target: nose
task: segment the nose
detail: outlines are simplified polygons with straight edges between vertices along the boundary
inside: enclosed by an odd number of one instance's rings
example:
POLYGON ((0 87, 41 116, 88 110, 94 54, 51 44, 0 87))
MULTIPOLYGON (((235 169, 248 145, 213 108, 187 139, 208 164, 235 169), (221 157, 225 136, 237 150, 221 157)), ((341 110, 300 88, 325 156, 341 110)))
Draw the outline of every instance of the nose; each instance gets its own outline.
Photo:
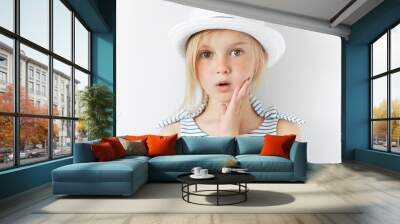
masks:
POLYGON ((229 64, 224 56, 220 56, 222 57, 218 57, 216 61, 216 73, 219 74, 223 74, 223 75, 231 73, 230 72, 230 68, 229 64))

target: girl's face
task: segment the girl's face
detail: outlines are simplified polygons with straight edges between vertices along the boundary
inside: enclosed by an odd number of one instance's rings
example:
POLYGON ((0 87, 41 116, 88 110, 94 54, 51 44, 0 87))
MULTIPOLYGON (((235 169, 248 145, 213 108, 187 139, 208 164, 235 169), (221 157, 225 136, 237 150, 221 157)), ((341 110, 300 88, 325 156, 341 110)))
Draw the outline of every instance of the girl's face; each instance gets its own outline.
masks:
POLYGON ((197 77, 202 87, 210 97, 221 102, 229 102, 236 87, 240 87, 244 80, 250 77, 250 81, 252 80, 255 67, 255 59, 252 53, 252 41, 255 41, 248 35, 239 31, 220 29, 222 30, 216 30, 207 35, 200 41, 198 53, 196 57, 196 69, 197 77))

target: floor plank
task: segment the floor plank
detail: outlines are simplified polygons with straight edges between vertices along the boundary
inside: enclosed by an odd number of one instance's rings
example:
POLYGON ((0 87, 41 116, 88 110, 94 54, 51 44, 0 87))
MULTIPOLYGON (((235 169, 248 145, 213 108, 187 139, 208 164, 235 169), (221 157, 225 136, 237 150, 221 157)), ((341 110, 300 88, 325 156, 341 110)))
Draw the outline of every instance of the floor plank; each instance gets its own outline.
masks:
POLYGON ((58 224, 71 223, 90 224, 94 223, 121 224, 159 224, 177 224, 181 223, 198 224, 219 224, 223 223, 236 224, 256 224, 267 223, 271 224, 290 223, 304 223, 308 224, 319 223, 333 224, 338 223, 360 224, 369 223, 382 223, 395 224, 400 223, 400 191, 400 174, 382 169, 355 162, 348 162, 339 164, 310 164, 308 168, 308 182, 317 184, 322 186, 350 203, 359 203, 363 205, 362 213, 356 214, 244 214, 37 214, 32 211, 53 201, 57 198, 52 195, 50 185, 45 185, 4 200, 0 201, 0 223, 31 224, 58 224))

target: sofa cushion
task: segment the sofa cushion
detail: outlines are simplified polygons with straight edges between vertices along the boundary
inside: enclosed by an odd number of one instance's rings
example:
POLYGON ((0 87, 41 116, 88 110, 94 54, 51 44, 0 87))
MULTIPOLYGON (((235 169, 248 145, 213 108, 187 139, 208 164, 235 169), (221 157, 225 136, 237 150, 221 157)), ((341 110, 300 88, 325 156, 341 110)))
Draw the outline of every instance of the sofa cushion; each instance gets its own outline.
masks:
POLYGON ((83 142, 75 143, 74 148, 73 158, 73 162, 76 163, 92 162, 96 161, 96 159, 92 151, 91 150, 91 145, 94 144, 98 144, 101 142, 100 139, 98 139, 96 140, 83 142))
POLYGON ((236 158, 241 168, 247 168, 249 172, 292 172, 293 170, 293 163, 289 160, 282 157, 274 156, 270 156, 250 155, 237 155, 236 158))
POLYGON ((295 141, 296 135, 292 134, 288 135, 268 135, 268 134, 264 136, 264 144, 262 149, 261 150, 260 155, 265 156, 278 156, 283 157, 287 159, 290 159, 290 149, 294 141, 295 141))
POLYGON ((128 182, 132 181, 133 172, 134 173, 144 172, 140 175, 148 176, 147 172, 142 171, 147 171, 146 167, 147 163, 139 159, 130 159, 129 162, 126 158, 121 160, 117 160, 105 162, 77 163, 64 166, 57 168, 52 171, 53 181, 64 182, 128 182))
POLYGON ((96 161, 101 161, 99 162, 113 160, 117 158, 118 158, 115 151, 110 143, 106 142, 104 142, 97 144, 93 144, 91 145, 91 149, 96 159, 96 161))
POLYGON ((124 148, 126 152, 126 155, 139 155, 143 156, 147 155, 147 151, 146 144, 144 141, 140 140, 128 140, 124 138, 119 137, 118 139, 119 139, 124 148))
POLYGON ((106 142, 110 143, 114 151, 117 158, 121 158, 125 156, 126 156, 126 152, 123 146, 119 140, 118 137, 104 137, 102 138, 101 139, 102 143, 105 142, 106 142))
POLYGON ((184 155, 164 156, 154 157, 149 160, 149 170, 155 172, 153 171, 157 171, 170 172, 168 171, 191 172, 192 167, 202 167, 208 169, 213 172, 219 171, 227 162, 230 159, 236 159, 230 155, 224 155, 206 154, 204 155, 184 155))
POLYGON ((147 161, 151 158, 147 156, 131 155, 130 155, 123 158, 120 158, 112 161, 115 162, 127 162, 127 163, 137 160, 145 162, 149 162, 147 161))
POLYGON ((251 154, 259 154, 263 146, 264 142, 264 137, 262 136, 237 136, 236 139, 237 143, 236 150, 236 155, 251 154))
POLYGON ((148 149, 148 153, 147 155, 152 157, 156 156, 171 155, 175 155, 176 153, 176 146, 177 134, 173 134, 173 135, 166 136, 156 135, 149 135, 146 141, 148 149))
POLYGON ((205 154, 218 154, 235 155, 235 137, 212 137, 206 136, 208 137, 192 136, 183 136, 178 143, 177 147, 178 154, 192 155, 205 154))

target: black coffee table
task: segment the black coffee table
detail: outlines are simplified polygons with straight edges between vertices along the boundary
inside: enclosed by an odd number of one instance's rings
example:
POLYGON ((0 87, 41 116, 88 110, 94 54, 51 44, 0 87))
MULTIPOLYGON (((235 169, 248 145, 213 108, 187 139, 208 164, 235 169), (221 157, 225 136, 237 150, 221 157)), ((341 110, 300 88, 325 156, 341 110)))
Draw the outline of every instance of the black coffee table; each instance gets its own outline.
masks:
POLYGON ((247 200, 247 193, 249 190, 246 184, 255 180, 255 177, 253 175, 246 173, 237 173, 231 172, 233 173, 222 174, 224 173, 212 173, 215 177, 211 179, 194 179, 189 176, 193 173, 181 174, 176 179, 182 183, 182 189, 181 187, 182 195, 182 199, 187 202, 190 203, 202 205, 214 205, 216 204, 207 204, 197 203, 190 200, 190 195, 210 197, 208 196, 216 197, 217 206, 238 204, 247 200), (240 200, 229 203, 220 203, 220 197, 228 197, 230 196, 242 196, 240 200), (198 190, 196 186, 200 184, 207 185, 216 185, 216 190, 198 190), (239 189, 235 190, 226 190, 220 189, 220 185, 237 185, 239 189), (202 194, 202 192, 214 192, 217 194, 202 194), (192 186, 195 185, 195 191, 190 191, 190 186, 192 186))

